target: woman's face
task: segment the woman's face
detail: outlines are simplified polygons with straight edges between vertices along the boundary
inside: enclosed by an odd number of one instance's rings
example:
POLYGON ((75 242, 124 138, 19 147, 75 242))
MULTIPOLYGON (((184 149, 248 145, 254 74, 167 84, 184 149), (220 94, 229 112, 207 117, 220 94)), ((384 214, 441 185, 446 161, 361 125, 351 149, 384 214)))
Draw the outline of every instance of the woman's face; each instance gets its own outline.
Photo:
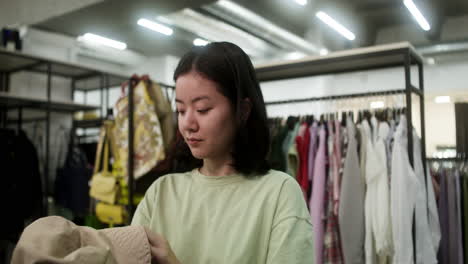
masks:
POLYGON ((194 157, 200 159, 222 159, 230 156, 235 135, 235 124, 236 124, 234 111, 229 99, 219 92, 216 83, 204 77, 195 71, 179 76, 176 81, 176 100, 178 115, 178 121, 179 131, 188 145, 194 157))

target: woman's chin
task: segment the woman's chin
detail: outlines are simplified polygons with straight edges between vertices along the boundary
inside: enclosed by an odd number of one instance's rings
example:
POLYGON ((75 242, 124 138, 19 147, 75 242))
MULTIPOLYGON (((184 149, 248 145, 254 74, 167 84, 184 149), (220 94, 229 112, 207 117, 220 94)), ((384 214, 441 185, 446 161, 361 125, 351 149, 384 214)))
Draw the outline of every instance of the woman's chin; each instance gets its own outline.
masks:
POLYGON ((199 150, 195 150, 191 149, 192 156, 196 158, 197 159, 204 159, 206 156, 206 154, 199 150))

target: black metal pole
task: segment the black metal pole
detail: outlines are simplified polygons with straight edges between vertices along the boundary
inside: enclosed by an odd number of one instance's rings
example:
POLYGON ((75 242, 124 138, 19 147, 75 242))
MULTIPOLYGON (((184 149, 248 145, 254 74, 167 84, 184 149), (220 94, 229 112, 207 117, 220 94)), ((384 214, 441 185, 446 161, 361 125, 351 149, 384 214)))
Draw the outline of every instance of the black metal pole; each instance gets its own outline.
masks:
POLYGON ((44 191, 43 196, 44 194, 44 210, 43 214, 44 216, 48 215, 48 205, 49 185, 48 187, 49 179, 49 160, 50 156, 49 154, 50 148, 49 144, 50 142, 50 138, 51 108, 51 80, 52 75, 51 63, 47 63, 47 97, 46 120, 46 143, 45 150, 46 148, 45 155, 44 174, 43 178, 44 178, 43 186, 44 191))
POLYGON ((407 125, 408 147, 408 153, 410 164, 414 167, 413 151, 413 147, 412 124, 412 102, 411 79, 411 71, 410 73, 411 61, 410 53, 408 50, 405 54, 404 60, 405 76, 406 98, 406 113, 407 125))
POLYGON ((100 117, 101 119, 104 118, 105 113, 104 110, 104 78, 104 74, 101 73, 99 79, 100 77, 100 102, 101 100, 100 109, 100 117))
POLYGON ((128 120, 128 152, 129 150, 128 157, 128 168, 127 172, 128 176, 128 188, 129 198, 128 202, 129 212, 129 222, 132 219, 134 211, 133 199, 134 193, 133 194, 134 188, 134 132, 133 128, 134 122, 134 82, 137 82, 132 77, 129 82, 128 97, 128 115, 129 113, 128 120))
MULTIPOLYGON (((411 74, 410 70, 411 64, 411 55, 409 49, 404 56, 405 79, 406 95, 406 111, 407 127, 408 149, 408 153, 409 161, 412 167, 414 167, 413 156, 413 147, 412 124, 412 103, 411 74)), ((415 230, 416 216, 416 210, 414 210, 413 213, 412 229, 413 245, 413 258, 415 263, 417 262, 416 249, 416 234, 415 230)))
POLYGON ((109 76, 107 73, 105 76, 106 98, 106 104, 105 102, 106 110, 106 119, 109 115, 109 103, 110 91, 109 76))
POLYGON ((10 73, 6 73, 5 76, 5 82, 4 91, 9 92, 10 90, 10 73))
MULTIPOLYGON (((426 143, 425 122, 425 106, 424 85, 424 79, 423 66, 422 62, 418 62, 419 83, 419 88, 422 92, 420 96, 420 102, 421 124, 421 138, 422 158, 424 171, 424 175, 426 175, 427 171, 426 172, 427 167, 426 160, 426 143)), ((427 187, 428 183, 426 182, 425 182, 427 187)), ((426 181, 426 176, 425 179, 426 181)))
POLYGON ((5 77, 6 73, 4 72, 0 72, 0 91, 4 91, 5 83, 5 77))
POLYGON ((22 127, 23 117, 22 119, 23 114, 23 110, 22 107, 19 107, 18 110, 18 114, 17 129, 18 132, 21 131, 22 127))
POLYGON ((71 84, 71 99, 73 103, 75 98, 76 84, 76 80, 73 78, 72 77, 71 84))

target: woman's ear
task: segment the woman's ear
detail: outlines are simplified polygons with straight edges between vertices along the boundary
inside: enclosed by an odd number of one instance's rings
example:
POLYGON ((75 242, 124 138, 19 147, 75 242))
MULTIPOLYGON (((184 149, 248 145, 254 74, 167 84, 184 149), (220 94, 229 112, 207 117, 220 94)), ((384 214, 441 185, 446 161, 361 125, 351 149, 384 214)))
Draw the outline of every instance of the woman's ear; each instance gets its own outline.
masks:
POLYGON ((240 110, 241 111, 240 115, 241 123, 243 123, 247 121, 250 115, 252 107, 252 104, 249 98, 245 98, 241 101, 241 105, 240 110))

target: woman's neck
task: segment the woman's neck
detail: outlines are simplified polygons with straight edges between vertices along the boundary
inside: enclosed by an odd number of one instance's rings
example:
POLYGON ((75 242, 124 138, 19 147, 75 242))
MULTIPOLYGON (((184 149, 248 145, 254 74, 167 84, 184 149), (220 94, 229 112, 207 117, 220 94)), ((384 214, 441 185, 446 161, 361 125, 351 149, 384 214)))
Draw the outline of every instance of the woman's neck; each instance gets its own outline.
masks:
POLYGON ((233 161, 232 162, 232 158, 227 158, 223 159, 204 159, 203 161, 203 165, 200 169, 200 172, 205 175, 210 176, 223 176, 232 174, 236 173, 236 171, 232 165, 233 161))

